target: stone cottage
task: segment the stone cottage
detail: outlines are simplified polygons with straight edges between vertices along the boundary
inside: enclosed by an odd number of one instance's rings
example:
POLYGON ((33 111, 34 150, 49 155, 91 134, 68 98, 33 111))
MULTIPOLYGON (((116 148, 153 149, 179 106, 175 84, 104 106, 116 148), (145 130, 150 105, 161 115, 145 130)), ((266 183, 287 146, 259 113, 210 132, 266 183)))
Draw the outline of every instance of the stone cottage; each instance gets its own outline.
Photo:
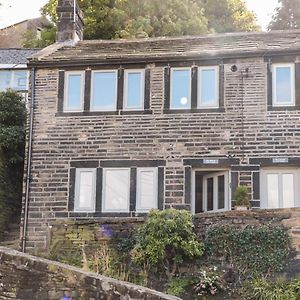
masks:
POLYGON ((238 185, 247 185, 253 208, 273 208, 300 207, 300 201, 300 31, 283 31, 223 34, 134 40, 98 41, 82 41, 82 16, 71 0, 60 0, 58 8, 58 42, 37 54, 29 63, 32 73, 31 125, 28 137, 28 157, 26 170, 23 224, 23 249, 46 248, 48 225, 59 220, 95 219, 105 217, 128 218, 146 213, 153 208, 186 208, 194 213, 232 210, 233 193, 238 185))

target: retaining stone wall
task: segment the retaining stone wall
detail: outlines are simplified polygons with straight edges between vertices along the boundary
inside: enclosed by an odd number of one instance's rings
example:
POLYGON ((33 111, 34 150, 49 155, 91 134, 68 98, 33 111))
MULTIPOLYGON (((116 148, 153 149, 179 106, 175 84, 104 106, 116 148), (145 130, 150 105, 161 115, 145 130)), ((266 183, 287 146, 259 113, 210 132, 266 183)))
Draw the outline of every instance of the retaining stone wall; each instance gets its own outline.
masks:
POLYGON ((143 287, 97 275, 70 266, 25 254, 12 250, 6 248, 0 247, 0 299, 39 300, 58 300, 62 298, 64 294, 72 295, 72 300, 140 300, 180 300, 179 298, 163 294, 143 287))

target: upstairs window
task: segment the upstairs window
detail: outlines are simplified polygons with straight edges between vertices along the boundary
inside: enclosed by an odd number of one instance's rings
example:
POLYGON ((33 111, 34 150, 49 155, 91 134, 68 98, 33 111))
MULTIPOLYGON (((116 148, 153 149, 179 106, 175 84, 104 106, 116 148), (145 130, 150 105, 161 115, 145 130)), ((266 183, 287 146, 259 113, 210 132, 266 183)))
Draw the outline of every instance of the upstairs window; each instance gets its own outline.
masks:
POLYGON ((171 75, 170 98, 170 109, 187 109, 191 108, 191 69, 189 68, 172 68, 171 71, 171 75))
POLYGON ((273 102, 273 106, 295 106, 295 71, 294 64, 274 64, 272 70, 273 74, 272 79, 273 77, 272 87, 273 85, 273 92, 272 90, 273 98, 272 96, 273 102))
POLYGON ((199 67, 198 72, 198 108, 215 108, 219 107, 219 74, 218 67, 214 66, 210 67, 199 67))
POLYGON ((104 71, 96 71, 92 72, 92 79, 91 102, 91 111, 111 111, 116 110, 117 102, 117 70, 106 70, 104 71))
POLYGON ((12 71, 6 70, 8 71, 0 71, 0 91, 3 91, 9 88, 18 91, 26 91, 28 88, 28 71, 26 70, 16 70, 12 71))
POLYGON ((144 85, 145 87, 144 79, 145 75, 144 74, 144 70, 125 70, 124 87, 124 104, 123 108, 126 110, 134 110, 143 109, 144 99, 144 85))
POLYGON ((78 72, 66 72, 65 79, 65 92, 64 111, 69 112, 78 112, 83 111, 84 86, 84 72, 76 71, 78 72))

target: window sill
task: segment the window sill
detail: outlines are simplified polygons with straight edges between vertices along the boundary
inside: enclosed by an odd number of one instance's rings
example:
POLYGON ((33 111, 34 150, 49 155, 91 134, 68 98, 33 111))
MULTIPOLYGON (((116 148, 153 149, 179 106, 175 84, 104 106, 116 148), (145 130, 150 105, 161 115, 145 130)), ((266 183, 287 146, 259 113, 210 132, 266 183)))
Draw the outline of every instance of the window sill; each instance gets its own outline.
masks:
POLYGON ((293 111, 300 110, 300 106, 298 105, 296 106, 268 106, 267 110, 270 111, 293 111))
POLYGON ((66 112, 60 111, 55 114, 56 117, 64 117, 83 116, 90 116, 109 115, 142 115, 153 114, 152 110, 136 110, 128 111, 119 110, 115 111, 93 111, 73 112, 66 112))
POLYGON ((164 109, 164 114, 174 114, 191 113, 220 113, 225 112, 225 108, 224 107, 220 107, 218 108, 205 108, 207 109, 201 108, 183 109, 164 109))
POLYGON ((137 217, 143 217, 147 215, 147 213, 132 212, 122 213, 113 212, 113 213, 96 212, 90 213, 92 212, 86 213, 82 212, 78 212, 70 211, 69 213, 69 217, 78 218, 99 218, 103 217, 103 218, 107 217, 111 218, 112 217, 120 217, 124 218, 124 217, 128 218, 137 217))

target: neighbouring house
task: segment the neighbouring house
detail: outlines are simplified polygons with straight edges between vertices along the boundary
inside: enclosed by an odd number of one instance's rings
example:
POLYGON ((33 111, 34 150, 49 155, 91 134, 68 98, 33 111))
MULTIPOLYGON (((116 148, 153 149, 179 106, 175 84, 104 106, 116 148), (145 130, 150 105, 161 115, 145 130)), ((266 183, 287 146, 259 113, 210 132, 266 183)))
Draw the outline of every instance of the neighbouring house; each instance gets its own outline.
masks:
POLYGON ((219 34, 214 35, 106 41, 82 41, 82 19, 78 7, 74 10, 73 1, 60 0, 58 7, 58 42, 34 56, 29 64, 34 76, 32 107, 33 128, 28 136, 28 165, 25 188, 23 228, 23 248, 46 248, 49 228, 56 221, 116 217, 128 218, 146 213, 153 208, 186 208, 194 213, 232 210, 233 193, 238 185, 247 185, 253 208, 283 208, 300 206, 300 70, 300 31, 283 31, 219 34))
POLYGON ((40 18, 36 18, 23 21, 9 26, 4 28, 0 29, 0 48, 20 48, 23 46, 23 42, 24 34, 29 31, 30 31, 36 35, 36 37, 40 37, 41 33, 43 27, 48 26, 51 24, 47 18, 45 17, 38 17, 40 18))
POLYGON ((28 60, 27 58, 34 54, 38 52, 38 49, 0 49, 0 91, 4 91, 7 89, 12 89, 22 93, 25 99, 27 99, 28 89, 29 71, 27 66, 28 60))

